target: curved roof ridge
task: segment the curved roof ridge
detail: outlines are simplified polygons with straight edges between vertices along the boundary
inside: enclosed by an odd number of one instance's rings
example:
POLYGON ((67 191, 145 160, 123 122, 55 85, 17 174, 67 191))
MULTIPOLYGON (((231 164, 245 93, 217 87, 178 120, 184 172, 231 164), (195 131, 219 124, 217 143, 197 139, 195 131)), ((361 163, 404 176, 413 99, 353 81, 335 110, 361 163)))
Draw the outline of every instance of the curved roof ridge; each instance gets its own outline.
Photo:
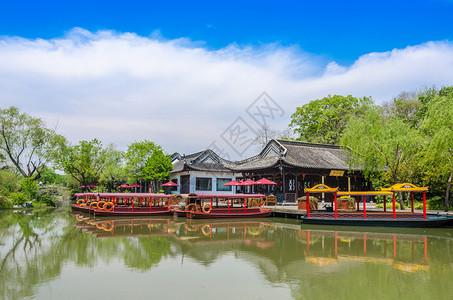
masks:
POLYGON ((342 147, 339 145, 325 144, 319 143, 303 142, 305 141, 290 140, 276 139, 279 143, 283 145, 286 144, 294 146, 302 146, 315 147, 326 148, 335 149, 339 149, 342 147))

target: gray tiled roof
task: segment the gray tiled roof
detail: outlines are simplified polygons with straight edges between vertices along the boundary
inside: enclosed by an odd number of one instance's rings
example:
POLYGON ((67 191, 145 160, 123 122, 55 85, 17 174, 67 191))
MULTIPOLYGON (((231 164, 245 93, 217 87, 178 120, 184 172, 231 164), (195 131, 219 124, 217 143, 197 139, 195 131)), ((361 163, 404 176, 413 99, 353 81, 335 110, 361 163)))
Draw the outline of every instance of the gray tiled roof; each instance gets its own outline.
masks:
POLYGON ((284 146, 287 150, 286 154, 283 159, 285 163, 293 166, 307 168, 329 169, 348 170, 349 168, 346 162, 346 154, 339 146, 333 145, 316 144, 293 141, 279 140, 277 141, 284 146))
MULTIPOLYGON (((183 157, 179 156, 180 161, 174 163, 174 169, 172 173, 179 172, 183 170, 196 170, 214 172, 240 172, 244 171, 271 168, 278 166, 281 160, 283 165, 305 168, 325 169, 348 170, 348 166, 346 162, 346 153, 339 146, 333 145, 318 144, 287 140, 273 139, 266 146, 259 154, 241 161, 234 162, 223 159, 210 149, 185 156, 185 162, 183 157)), ((176 157, 177 153, 171 156, 176 157)))

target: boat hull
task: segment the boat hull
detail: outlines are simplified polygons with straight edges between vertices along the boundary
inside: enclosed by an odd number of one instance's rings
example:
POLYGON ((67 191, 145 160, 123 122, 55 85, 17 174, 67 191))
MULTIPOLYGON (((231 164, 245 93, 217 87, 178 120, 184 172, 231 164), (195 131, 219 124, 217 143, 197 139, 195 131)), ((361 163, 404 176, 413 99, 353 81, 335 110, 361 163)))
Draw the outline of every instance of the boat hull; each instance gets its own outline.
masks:
POLYGON ((162 207, 156 208, 150 211, 150 210, 137 209, 133 212, 132 209, 114 210, 110 211, 94 208, 90 208, 85 206, 81 206, 74 204, 71 206, 73 210, 78 211, 89 213, 96 216, 154 216, 171 215, 172 211, 167 208, 162 209, 162 207))
POLYGON ((188 211, 184 213, 186 213, 186 217, 192 219, 210 219, 231 218, 257 218, 270 217, 272 212, 271 210, 265 210, 257 212, 235 213, 212 213, 194 212, 188 211))

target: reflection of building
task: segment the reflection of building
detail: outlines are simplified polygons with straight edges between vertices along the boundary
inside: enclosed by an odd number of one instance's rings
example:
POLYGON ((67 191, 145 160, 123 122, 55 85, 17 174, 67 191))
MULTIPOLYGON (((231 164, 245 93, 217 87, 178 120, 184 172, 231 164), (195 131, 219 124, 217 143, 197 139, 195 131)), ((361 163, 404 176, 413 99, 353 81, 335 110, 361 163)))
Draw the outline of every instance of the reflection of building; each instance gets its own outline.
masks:
POLYGON ((221 185, 228 180, 239 178, 247 178, 258 179, 264 177, 277 182, 280 186, 272 187, 272 191, 282 200, 293 202, 299 197, 303 195, 303 189, 321 183, 339 188, 344 191, 351 190, 365 190, 370 188, 369 184, 364 178, 360 170, 349 171, 346 161, 346 153, 338 146, 272 139, 259 154, 241 161, 232 162, 221 158, 211 150, 208 150, 185 156, 176 153, 171 156, 174 168, 170 176, 182 186, 177 191, 181 193, 202 192, 228 192, 232 190, 221 185))

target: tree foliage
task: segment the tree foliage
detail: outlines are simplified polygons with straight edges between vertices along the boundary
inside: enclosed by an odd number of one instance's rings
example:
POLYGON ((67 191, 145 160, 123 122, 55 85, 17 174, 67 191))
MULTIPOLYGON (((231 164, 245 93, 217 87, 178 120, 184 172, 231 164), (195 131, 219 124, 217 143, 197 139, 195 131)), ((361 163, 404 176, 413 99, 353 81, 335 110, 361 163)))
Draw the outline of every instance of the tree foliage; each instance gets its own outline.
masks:
POLYGON ((333 144, 338 144, 344 129, 352 116, 358 116, 364 113, 372 104, 371 98, 366 97, 360 98, 356 98, 350 95, 346 96, 336 95, 330 95, 321 99, 314 100, 300 107, 296 107, 296 112, 292 114, 291 118, 290 127, 294 129, 294 133, 298 135, 297 139, 309 142, 333 144))
MULTIPOLYGON (((405 166, 410 165, 419 148, 421 141, 419 133, 402 120, 398 118, 387 118, 383 116, 381 109, 370 109, 364 115, 352 118, 342 136, 341 144, 349 149, 348 154, 348 159, 351 166, 356 167, 361 167, 367 176, 378 171, 385 171, 387 168, 391 175, 394 184, 406 179, 406 173, 401 172, 405 166)), ((404 206, 400 196, 400 204, 403 209, 404 206)))
POLYGON ((449 208, 450 191, 453 174, 453 87, 442 88, 437 95, 427 104, 427 110, 426 117, 423 123, 423 128, 426 139, 430 139, 424 152, 426 166, 429 171, 448 176, 445 197, 445 211, 449 208))
POLYGON ((48 163, 50 158, 49 153, 64 143, 64 137, 55 133, 55 131, 47 128, 42 120, 31 116, 25 113, 21 113, 17 107, 10 107, 6 109, 0 109, 0 149, 2 156, 6 157, 8 162, 12 164, 22 176, 26 177, 39 178, 40 174, 48 163))
POLYGON ((144 140, 139 142, 135 142, 130 145, 125 155, 126 163, 126 172, 129 178, 135 181, 144 181, 153 183, 153 191, 157 190, 157 182, 162 180, 168 177, 172 167, 170 156, 164 152, 160 146, 148 140, 144 140))
POLYGON ((107 151, 102 147, 102 143, 96 139, 89 141, 81 141, 78 145, 70 146, 66 146, 63 150, 56 153, 56 161, 60 168, 74 179, 81 185, 96 184, 98 181, 106 165, 107 157, 107 151))
POLYGON ((111 191, 122 182, 126 181, 126 175, 124 169, 124 153, 116 148, 114 144, 110 144, 105 150, 106 154, 105 166, 100 176, 100 183, 106 187, 108 191, 111 191))

